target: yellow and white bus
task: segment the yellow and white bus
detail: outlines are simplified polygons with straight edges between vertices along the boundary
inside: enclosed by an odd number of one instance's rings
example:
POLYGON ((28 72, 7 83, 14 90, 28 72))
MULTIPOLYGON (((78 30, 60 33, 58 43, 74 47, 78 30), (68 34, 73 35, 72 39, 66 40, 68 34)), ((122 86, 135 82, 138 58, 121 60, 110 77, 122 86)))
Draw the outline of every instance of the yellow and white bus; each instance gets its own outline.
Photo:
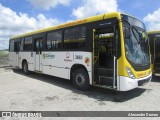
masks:
POLYGON ((151 31, 147 33, 149 34, 148 35, 150 43, 150 49, 152 57, 152 68, 154 73, 160 73, 160 47, 159 49, 160 45, 160 31, 151 31))
POLYGON ((94 86, 111 89, 119 91, 127 91, 138 87, 150 81, 152 76, 150 54, 149 49, 149 45, 145 26, 141 21, 134 17, 117 12, 94 16, 89 18, 79 20, 40 30, 28 33, 13 37, 10 40, 10 47, 9 57, 11 65, 22 69, 27 75, 29 71, 34 71, 39 73, 46 74, 62 78, 68 79, 73 81, 74 86, 81 90, 87 90, 90 86, 94 86))

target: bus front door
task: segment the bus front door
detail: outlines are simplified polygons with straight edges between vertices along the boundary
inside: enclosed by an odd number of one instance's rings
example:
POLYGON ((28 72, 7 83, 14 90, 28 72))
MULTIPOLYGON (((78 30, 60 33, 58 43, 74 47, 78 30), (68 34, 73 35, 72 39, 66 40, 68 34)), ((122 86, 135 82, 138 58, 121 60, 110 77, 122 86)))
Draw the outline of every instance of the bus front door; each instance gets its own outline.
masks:
POLYGON ((35 70, 38 72, 42 72, 42 48, 43 38, 38 38, 34 40, 35 45, 34 43, 34 45, 36 54, 35 57, 35 70))
POLYGON ((94 74, 93 72, 94 80, 94 85, 96 86, 108 88, 112 89, 116 89, 117 83, 117 61, 115 56, 114 53, 116 49, 115 45, 114 44, 114 27, 111 27, 109 28, 94 29, 93 32, 93 37, 94 35, 93 42, 93 61, 94 59, 93 66, 94 66, 93 68, 94 74))

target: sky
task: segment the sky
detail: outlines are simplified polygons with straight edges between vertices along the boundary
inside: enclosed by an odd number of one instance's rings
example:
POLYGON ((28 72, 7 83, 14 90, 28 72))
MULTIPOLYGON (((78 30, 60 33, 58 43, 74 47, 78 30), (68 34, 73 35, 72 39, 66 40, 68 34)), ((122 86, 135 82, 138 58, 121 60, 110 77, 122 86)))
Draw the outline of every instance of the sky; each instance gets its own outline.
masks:
POLYGON ((10 37, 16 35, 28 32, 35 30, 44 28, 60 24, 66 22, 91 16, 105 13, 118 11, 121 12, 134 16, 138 18, 145 23, 146 27, 148 31, 153 30, 160 30, 160 0, 0 0, 0 48, 1 50, 3 46, 5 49, 7 45, 8 47, 8 42, 4 41, 8 41, 10 37))

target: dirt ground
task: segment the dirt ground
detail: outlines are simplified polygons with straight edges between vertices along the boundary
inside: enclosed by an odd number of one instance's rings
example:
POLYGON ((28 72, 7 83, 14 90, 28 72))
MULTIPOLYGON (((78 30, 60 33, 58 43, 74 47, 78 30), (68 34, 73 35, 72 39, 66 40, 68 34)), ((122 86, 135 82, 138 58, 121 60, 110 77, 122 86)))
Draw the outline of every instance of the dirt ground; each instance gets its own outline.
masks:
MULTIPOLYGON (((1 63, 0 68, 0 111, 160 111, 160 95, 159 90, 160 92, 160 76, 154 76, 151 82, 145 86, 127 92, 123 92, 119 94, 113 91, 92 87, 89 91, 85 92, 80 91, 75 89, 70 81, 46 75, 43 75, 35 73, 28 75, 24 75, 22 71, 17 69, 13 69, 6 64, 1 63)), ((114 118, 116 120, 119 118, 114 118)))

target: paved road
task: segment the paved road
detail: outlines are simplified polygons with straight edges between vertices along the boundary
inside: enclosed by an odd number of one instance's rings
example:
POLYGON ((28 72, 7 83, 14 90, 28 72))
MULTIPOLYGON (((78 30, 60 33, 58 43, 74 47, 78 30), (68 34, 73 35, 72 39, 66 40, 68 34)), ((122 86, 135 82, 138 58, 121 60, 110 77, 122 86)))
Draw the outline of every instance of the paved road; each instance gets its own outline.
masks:
POLYGON ((50 76, 38 74, 32 74, 28 76, 24 75, 21 70, 12 69, 9 67, 1 67, 0 70, 0 111, 13 111, 17 110, 36 111, 144 111, 142 110, 149 111, 160 111, 160 76, 154 77, 152 81, 147 85, 141 88, 139 88, 126 92, 117 95, 115 92, 108 90, 92 87, 88 92, 82 92, 75 89, 72 85, 70 81, 50 76))

